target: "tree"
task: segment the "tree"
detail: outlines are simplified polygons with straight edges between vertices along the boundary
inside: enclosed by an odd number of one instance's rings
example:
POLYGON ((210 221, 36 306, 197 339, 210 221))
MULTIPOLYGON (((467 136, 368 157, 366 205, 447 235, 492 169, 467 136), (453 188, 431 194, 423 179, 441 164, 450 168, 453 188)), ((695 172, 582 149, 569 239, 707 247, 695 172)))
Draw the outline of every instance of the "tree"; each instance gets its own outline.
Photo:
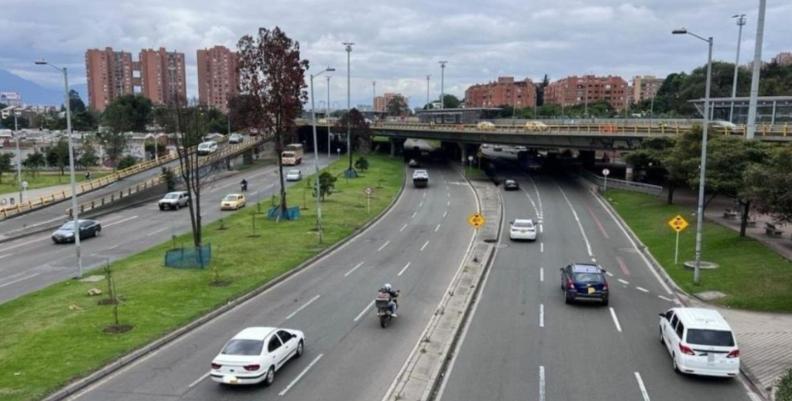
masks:
POLYGON ((23 165, 27 168, 33 171, 33 176, 35 177, 37 173, 37 170, 44 166, 46 164, 46 160, 45 155, 37 151, 33 153, 29 153, 26 158, 23 162, 23 165))
POLYGON ((97 136, 102 145, 107 156, 113 166, 117 166, 119 160, 126 149, 129 138, 126 132, 116 132, 106 131, 97 133, 97 136))
POLYGON ((238 41, 240 92, 253 97, 255 106, 246 120, 255 122, 260 133, 271 133, 274 139, 280 182, 280 203, 281 215, 286 215, 287 207, 287 199, 282 161, 282 153, 286 141, 294 135, 296 118, 300 115, 303 103, 307 102, 307 94, 305 80, 305 72, 309 66, 308 61, 300 58, 299 42, 293 41, 278 26, 273 29, 259 28, 257 38, 247 34, 238 41))
POLYGON ((640 148, 630 152, 625 157, 626 162, 631 165, 637 171, 645 171, 647 176, 651 181, 651 177, 660 176, 657 178, 666 179, 667 173, 664 163, 665 156, 674 146, 674 139, 666 137, 646 138, 641 144, 640 148))
POLYGON ((69 162, 69 146, 66 137, 60 137, 56 144, 48 149, 46 156, 47 164, 51 167, 59 167, 62 177, 65 173, 65 167, 69 162))
POLYGON ((253 96, 245 94, 241 94, 231 98, 229 101, 229 107, 228 118, 230 118, 232 131, 236 131, 258 126, 257 122, 250 118, 256 115, 255 111, 257 107, 256 100, 253 96))
POLYGON ((371 148, 371 130, 363 115, 354 107, 349 113, 345 113, 337 120, 333 130, 337 132, 345 132, 349 124, 353 150, 356 149, 362 153, 368 153, 371 148))
POLYGON ((87 169, 98 164, 99 159, 96 152, 92 139, 86 137, 83 141, 82 146, 81 153, 77 161, 83 168, 87 169))
POLYGON ((410 114, 410 110, 408 105, 405 99, 402 95, 394 95, 389 101, 386 106, 386 111, 387 115, 392 116, 404 116, 410 114))
POLYGON ((142 132, 146 130, 146 126, 152 121, 152 104, 150 100, 141 95, 124 95, 113 100, 107 107, 102 115, 103 124, 113 133, 138 132, 142 132))
POLYGON ((541 83, 537 85, 536 98, 536 106, 539 107, 543 106, 545 103, 544 101, 545 97, 544 95, 545 89, 550 83, 549 78, 547 74, 545 74, 541 83))
POLYGON ((772 214, 777 220, 785 222, 792 222, 792 196, 788 188, 792 188, 792 147, 785 145, 772 150, 765 165, 757 164, 750 165, 744 176, 745 189, 755 201, 757 210, 763 213, 772 214))
POLYGON ((667 203, 672 204, 675 190, 680 187, 688 184, 690 180, 690 176, 698 172, 698 159, 700 155, 701 130, 701 126, 694 126, 691 131, 683 134, 674 142, 674 146, 668 150, 662 158, 662 162, 667 172, 666 180, 668 187, 668 192, 667 203))
POLYGON ((12 171, 12 165, 11 161, 14 156, 12 153, 2 153, 0 156, 0 183, 2 183, 2 175, 4 172, 8 172, 12 171))
POLYGON ((461 102, 457 97, 451 94, 444 94, 443 99, 443 107, 446 108, 457 108, 460 106, 461 102))
POLYGON ((360 157, 356 160, 355 164, 355 168, 362 171, 366 171, 368 169, 369 165, 369 164, 368 160, 364 157, 360 157))
MULTIPOLYGON (((335 182, 337 181, 337 177, 326 171, 323 171, 319 176, 320 200, 324 201, 325 197, 331 195, 334 189, 335 182)), ((314 187, 313 196, 316 196, 314 187)))
POLYGON ((137 159, 133 156, 129 155, 125 156, 119 160, 117 168, 120 169, 125 169, 131 167, 137 163, 137 159))

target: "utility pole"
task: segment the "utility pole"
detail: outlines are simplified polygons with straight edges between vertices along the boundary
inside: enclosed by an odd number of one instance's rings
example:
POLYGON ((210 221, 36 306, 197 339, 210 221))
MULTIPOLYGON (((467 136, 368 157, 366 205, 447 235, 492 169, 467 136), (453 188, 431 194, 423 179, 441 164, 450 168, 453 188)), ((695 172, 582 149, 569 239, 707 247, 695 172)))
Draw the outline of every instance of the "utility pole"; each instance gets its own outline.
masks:
POLYGON ((353 42, 344 42, 343 44, 347 53, 347 149, 349 161, 348 169, 346 173, 347 178, 354 177, 354 172, 352 164, 351 139, 351 123, 350 119, 351 103, 351 78, 350 61, 353 42))
POLYGON ((440 63, 441 68, 441 93, 440 97, 441 109, 444 109, 444 70, 447 63, 447 61, 443 60, 438 62, 440 63))
POLYGON ((372 81, 372 111, 376 111, 374 110, 376 95, 376 81, 372 81))
POLYGON ((326 118, 325 118, 327 126, 327 130, 328 146, 327 150, 328 154, 328 164, 331 158, 331 141, 330 122, 329 117, 330 119, 330 80, 331 76, 327 74, 326 78, 327 84, 327 93, 326 114, 326 118))
POLYGON ((21 172, 21 156, 19 138, 18 120, 17 122, 18 112, 15 108, 12 112, 14 113, 14 119, 15 129, 14 134, 16 145, 17 172, 17 177, 19 192, 19 196, 18 203, 22 203, 23 199, 23 192, 21 172))
POLYGON ((427 84, 426 89, 426 103, 427 107, 429 107, 430 99, 430 81, 431 75, 426 75, 426 80, 427 84))
POLYGON ((734 104, 736 95, 738 80, 739 64, 740 56, 741 40, 743 27, 746 23, 746 14, 736 14, 731 18, 736 18, 736 22, 739 28, 738 31, 738 37, 736 55, 735 65, 734 70, 732 92, 731 97, 732 97, 730 106, 729 119, 730 122, 734 123, 733 112, 734 114, 734 104))
POLYGON ((754 58, 752 68, 752 77, 750 93, 747 127, 746 135, 746 139, 753 139, 756 130, 757 108, 759 84, 761 66, 762 62, 761 58, 762 50, 764 25, 766 6, 766 0, 759 0, 759 10, 757 22, 754 58))

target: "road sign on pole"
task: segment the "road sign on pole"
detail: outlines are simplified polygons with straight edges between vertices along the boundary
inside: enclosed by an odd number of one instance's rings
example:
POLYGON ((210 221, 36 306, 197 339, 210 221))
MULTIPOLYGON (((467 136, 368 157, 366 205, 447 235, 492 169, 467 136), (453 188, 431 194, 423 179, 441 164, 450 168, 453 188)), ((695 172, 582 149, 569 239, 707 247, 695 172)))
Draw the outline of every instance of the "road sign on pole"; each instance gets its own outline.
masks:
POLYGON ((606 168, 605 167, 602 171, 602 172, 604 179, 603 192, 606 192, 607 190, 607 177, 609 176, 610 172, 610 170, 606 168))
POLYGON ((364 190, 367 200, 367 213, 370 214, 370 202, 373 192, 373 188, 369 187, 366 187, 364 190))
POLYGON ((474 227, 476 229, 478 229, 486 223, 486 219, 480 213, 476 212, 477 213, 471 214, 468 218, 468 223, 474 227))
POLYGON ((678 215, 668 221, 668 225, 676 232, 675 251, 675 255, 674 262, 675 260, 675 265, 678 264, 679 236, 680 232, 686 229, 689 224, 681 215, 678 215))

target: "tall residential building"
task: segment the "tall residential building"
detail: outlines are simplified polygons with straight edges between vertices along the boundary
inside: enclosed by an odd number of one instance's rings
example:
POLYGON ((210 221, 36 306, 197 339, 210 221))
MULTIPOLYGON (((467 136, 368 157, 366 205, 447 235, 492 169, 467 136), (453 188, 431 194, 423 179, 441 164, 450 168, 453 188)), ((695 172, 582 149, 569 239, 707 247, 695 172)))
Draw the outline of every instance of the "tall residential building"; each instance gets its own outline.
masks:
POLYGON ((3 104, 9 107, 22 107, 23 103, 21 95, 17 92, 0 92, 0 104, 3 104))
POLYGON ((141 50, 139 54, 139 61, 141 93, 156 105, 172 105, 177 103, 186 104, 186 93, 185 64, 184 53, 168 52, 162 46, 159 50, 147 49, 141 50))
POLYGON ((505 105, 519 108, 532 107, 536 107, 536 88, 532 81, 528 78, 521 81, 515 81, 513 77, 498 77, 497 81, 484 84, 476 84, 468 88, 465 92, 465 107, 496 107, 505 105))
POLYGON ((216 46, 209 49, 197 50, 198 83, 199 99, 200 104, 215 108, 225 113, 228 113, 228 100, 239 93, 238 55, 223 46, 216 46))
POLYGON ((616 110, 623 110, 630 95, 627 82, 623 78, 616 76, 598 77, 590 75, 580 77, 576 76, 572 76, 561 79, 552 83, 545 88, 545 104, 557 104, 563 106, 571 106, 588 103, 590 104, 599 101, 606 101, 616 110))
MULTIPOLYGON (((373 111, 382 113, 386 112, 387 106, 390 101, 397 96, 403 96, 398 93, 384 93, 383 96, 376 96, 374 99, 373 111)), ((405 100, 406 102, 406 97, 405 100)))
POLYGON ((103 49, 90 49, 86 51, 85 57, 89 103, 90 108, 99 112, 103 111, 112 100, 121 96, 134 93, 133 82, 133 65, 131 53, 120 51, 114 51, 110 46, 103 49))
POLYGON ((778 64, 782 66, 787 66, 792 65, 792 52, 781 52, 772 59, 773 62, 778 64))
POLYGON ((648 75, 644 76, 634 76, 632 83, 632 93, 631 102, 636 103, 654 98, 658 91, 664 81, 664 79, 648 75))

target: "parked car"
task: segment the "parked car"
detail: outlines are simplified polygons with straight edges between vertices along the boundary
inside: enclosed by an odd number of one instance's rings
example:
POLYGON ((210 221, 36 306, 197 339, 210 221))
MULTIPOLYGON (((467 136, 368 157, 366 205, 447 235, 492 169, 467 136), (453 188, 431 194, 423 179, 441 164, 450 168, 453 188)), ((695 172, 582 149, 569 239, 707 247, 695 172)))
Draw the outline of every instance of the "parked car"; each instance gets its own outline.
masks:
POLYGON ((481 130, 485 130, 490 131, 488 130, 493 130, 497 127, 492 122, 486 121, 481 121, 476 124, 477 129, 481 130))
POLYGON ((510 222, 510 240, 524 240, 535 241, 537 238, 536 226, 531 219, 516 219, 510 222))
POLYGON ((719 312, 711 309, 678 307, 660 314, 659 329, 660 342, 665 345, 672 358, 672 367, 677 372, 698 375, 724 377, 738 377, 740 366, 740 352, 733 332, 729 325, 719 312))
POLYGON ((549 127, 543 122, 539 121, 535 121, 531 120, 533 121, 527 121, 524 126, 525 130, 530 131, 545 131, 549 129, 549 127))
POLYGON ((211 364, 210 376, 213 381, 229 385, 255 384, 263 382, 267 387, 273 383, 276 372, 282 368, 291 358, 298 358, 304 353, 304 332, 297 330, 269 327, 250 327, 241 331, 225 344, 222 350, 213 360, 211 364))
POLYGON ((286 181, 298 181, 302 179, 302 175, 301 170, 297 169, 291 169, 287 171, 286 177, 286 181))
POLYGON ((198 145, 197 151, 199 155, 207 155, 215 152, 218 148, 218 146, 217 142, 213 141, 205 141, 207 142, 203 142, 198 145))
POLYGON ((519 184, 516 180, 512 179, 506 179, 504 182, 504 190, 519 190, 519 184))
POLYGON ((604 305, 608 305, 609 299, 609 287, 607 282, 605 269, 596 264, 590 263, 574 263, 561 268, 561 288, 565 296, 565 302, 569 304, 579 300, 589 300, 599 301, 604 305))
POLYGON ((221 202, 221 210, 237 210, 245 206, 246 206, 246 198, 244 194, 239 193, 235 193, 226 195, 221 202))
POLYGON ((228 140, 229 144, 238 144, 243 142, 245 137, 241 134, 237 133, 233 133, 229 136, 228 140))
MULTIPOLYGON (((74 227, 74 221, 68 221, 50 235, 55 244, 75 242, 74 227)), ((80 240, 90 237, 96 237, 100 233, 102 229, 101 225, 98 221, 85 219, 78 219, 79 235, 80 240)))
POLYGON ((168 192, 158 203, 159 209, 162 210, 168 209, 173 210, 186 206, 189 198, 188 192, 184 191, 168 192))

